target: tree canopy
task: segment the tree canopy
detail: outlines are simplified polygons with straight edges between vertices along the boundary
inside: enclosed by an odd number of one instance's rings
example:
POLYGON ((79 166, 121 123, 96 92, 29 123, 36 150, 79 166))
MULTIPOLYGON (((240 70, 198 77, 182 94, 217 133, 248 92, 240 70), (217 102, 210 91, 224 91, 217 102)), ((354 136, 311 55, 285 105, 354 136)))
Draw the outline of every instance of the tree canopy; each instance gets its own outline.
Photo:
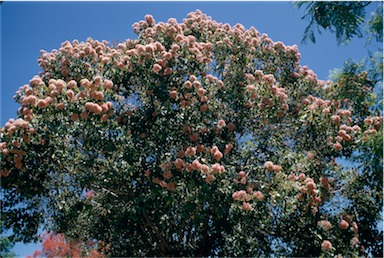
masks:
POLYGON ((42 51, 38 61, 43 71, 16 92, 15 99, 20 105, 17 119, 10 119, 1 130, 0 138, 2 215, 6 227, 13 230, 12 241, 32 241, 38 238, 38 229, 43 226, 48 232, 41 254, 49 257, 60 255, 103 256, 327 256, 341 254, 347 256, 382 253, 381 239, 368 238, 370 229, 375 231, 380 214, 377 208, 382 202, 382 131, 383 117, 371 110, 375 99, 372 82, 364 71, 347 72, 336 82, 319 80, 314 71, 300 64, 299 48, 274 41, 254 28, 219 23, 198 10, 191 13, 180 23, 171 17, 167 22, 156 22, 150 14, 132 27, 139 37, 114 44, 96 40, 64 42, 58 50, 42 51))

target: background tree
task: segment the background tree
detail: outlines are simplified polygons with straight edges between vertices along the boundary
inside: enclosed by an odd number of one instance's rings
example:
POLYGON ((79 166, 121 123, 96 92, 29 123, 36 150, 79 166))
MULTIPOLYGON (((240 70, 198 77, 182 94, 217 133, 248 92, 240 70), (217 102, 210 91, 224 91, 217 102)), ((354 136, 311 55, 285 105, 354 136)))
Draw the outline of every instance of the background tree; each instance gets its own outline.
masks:
MULTIPOLYGON (((336 35, 338 44, 345 44, 351 40, 355 36, 362 38, 363 34, 363 26, 365 19, 366 12, 365 7, 372 3, 368 1, 339 1, 329 2, 323 1, 309 2, 299 1, 294 4, 299 8, 305 6, 306 12, 302 19, 308 19, 309 23, 305 30, 302 43, 305 43, 308 39, 314 43, 316 42, 315 34, 316 30, 321 35, 321 29, 328 30, 336 35)), ((374 16, 374 18, 368 22, 371 26, 372 31, 376 38, 380 38, 380 29, 382 33, 382 18, 380 21, 380 12, 378 12, 379 16, 374 16)), ((380 2, 378 2, 379 9, 380 7, 380 2)))
POLYGON ((14 229, 12 239, 28 241, 36 239, 38 226, 43 225, 64 248, 69 242, 84 247, 90 240, 94 253, 115 256, 206 256, 210 255, 231 256, 279 255, 296 256, 324 256, 339 254, 350 256, 364 253, 359 238, 359 215, 336 203, 341 198, 353 199, 348 193, 353 187, 352 173, 336 162, 336 157, 349 159, 361 141, 369 142, 382 133, 382 117, 375 116, 370 109, 373 103, 372 83, 364 72, 349 78, 347 84, 320 81, 309 67, 300 66, 297 46, 286 46, 281 42, 275 42, 254 28, 246 29, 240 23, 233 26, 216 22, 199 11, 190 13, 180 24, 174 19, 156 23, 151 15, 132 26, 139 38, 116 44, 89 39, 85 42, 65 41, 59 50, 48 52, 42 51, 39 61, 42 73, 20 88, 15 97, 20 106, 18 119, 7 121, 0 135, 3 216, 7 227, 14 229))
POLYGON ((12 242, 10 241, 8 237, 4 235, 5 231, 4 226, 4 222, 2 221, 0 221, 0 230, 1 234, 0 241, 0 255, 1 257, 8 258, 15 257, 15 255, 11 250, 13 246, 12 242))
MULTIPOLYGON (((373 114, 382 115, 383 105, 383 56, 382 52, 383 34, 383 11, 382 2, 296 2, 298 9, 306 5, 306 15, 302 18, 309 18, 310 22, 304 33, 303 43, 309 39, 315 44, 315 28, 317 27, 320 34, 320 28, 334 32, 339 44, 347 44, 353 37, 367 35, 367 44, 379 43, 377 52, 368 51, 367 57, 359 61, 347 60, 342 69, 335 69, 331 74, 331 78, 349 91, 359 91, 352 82, 359 74, 365 70, 372 83, 369 87, 374 88, 378 95, 374 105, 370 107, 373 114), (372 13, 370 18, 365 18, 367 5, 377 5, 377 9, 372 13)), ((356 151, 352 154, 355 168, 350 185, 346 186, 349 190, 346 195, 347 199, 351 201, 349 208, 350 212, 357 214, 362 225, 360 229, 360 239, 363 245, 370 248, 368 252, 375 256, 382 256, 383 248, 383 231, 378 227, 383 215, 382 213, 383 201, 382 196, 383 186, 382 135, 361 141, 356 151), (361 193, 365 193, 366 198, 362 198, 361 193)), ((368 119, 364 123, 369 124, 373 122, 368 119)))

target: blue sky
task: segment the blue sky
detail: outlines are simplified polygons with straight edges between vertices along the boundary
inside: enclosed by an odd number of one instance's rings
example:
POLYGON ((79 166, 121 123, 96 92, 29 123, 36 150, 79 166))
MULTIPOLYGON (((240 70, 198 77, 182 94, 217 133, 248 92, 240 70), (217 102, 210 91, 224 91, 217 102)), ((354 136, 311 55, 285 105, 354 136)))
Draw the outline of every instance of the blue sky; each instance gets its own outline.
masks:
MULTIPOLYGON (((61 43, 66 40, 75 40, 84 41, 89 37, 99 40, 118 41, 136 37, 132 30, 132 24, 137 21, 142 20, 147 13, 152 14, 156 21, 166 21, 171 17, 175 18, 180 22, 189 12, 199 9, 217 21, 234 25, 239 22, 247 28, 253 26, 262 33, 266 33, 275 41, 281 41, 288 45, 297 44, 302 57, 301 64, 309 66, 317 74, 320 79, 326 79, 330 70, 342 67, 343 62, 349 58, 359 60, 367 54, 366 39, 354 39, 348 46, 337 46, 335 35, 325 32, 317 38, 317 44, 300 45, 304 30, 308 22, 300 19, 304 14, 304 10, 298 10, 292 6, 291 2, 9 2, 5 1, 1 5, 1 77, 0 106, 1 110, 0 123, 2 127, 10 117, 15 117, 18 106, 13 99, 14 92, 21 86, 28 83, 30 79, 40 71, 37 61, 41 48, 48 51, 60 48, 61 43)), ((23 256, 30 254, 36 249, 35 245, 20 245, 15 246, 14 250, 18 255, 23 256)), ((372 12, 376 6, 371 6, 372 12)))

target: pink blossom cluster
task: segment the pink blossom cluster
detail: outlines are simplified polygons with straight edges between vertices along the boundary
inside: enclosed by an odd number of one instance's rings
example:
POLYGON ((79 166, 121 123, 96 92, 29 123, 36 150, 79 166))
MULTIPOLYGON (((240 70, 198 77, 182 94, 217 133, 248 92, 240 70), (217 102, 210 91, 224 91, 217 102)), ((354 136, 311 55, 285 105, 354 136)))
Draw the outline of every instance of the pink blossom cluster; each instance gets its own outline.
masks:
POLYGON ((165 59, 171 59, 174 55, 178 56, 180 50, 185 50, 189 53, 189 57, 196 61, 200 63, 209 63, 212 61, 211 56, 211 52, 213 44, 209 42, 198 42, 194 36, 190 35, 186 32, 186 24, 182 23, 180 24, 173 18, 169 19, 167 23, 162 22, 156 23, 152 23, 152 18, 149 26, 147 18, 151 16, 145 16, 148 17, 144 20, 136 23, 133 26, 135 32, 140 34, 143 38, 149 41, 151 40, 160 41, 159 35, 163 35, 167 37, 174 42, 169 52, 167 53, 163 53, 162 56, 165 59))
POLYGON ((368 125, 368 129, 364 131, 364 133, 365 135, 376 134, 381 126, 382 126, 383 122, 383 117, 375 116, 370 116, 366 118, 365 117, 364 123, 367 127, 368 125))
POLYGON ((341 124, 337 133, 337 137, 329 137, 327 145, 331 145, 333 144, 333 148, 337 151, 341 150, 343 146, 342 143, 345 142, 352 142, 355 138, 355 136, 360 134, 359 133, 361 132, 361 128, 357 125, 351 126, 349 126, 345 124, 341 124), (335 141, 334 143, 331 142, 335 141))
MULTIPOLYGON (((312 178, 308 177, 303 173, 301 173, 296 178, 296 176, 292 174, 289 176, 290 180, 299 180, 300 185, 299 189, 300 193, 299 192, 297 196, 298 200, 303 201, 307 201, 306 206, 306 208, 311 209, 312 214, 316 214, 318 211, 318 206, 320 206, 324 201, 324 199, 320 196, 318 195, 322 193, 317 189, 318 186, 312 178)), ((321 180, 321 186, 325 188, 328 192, 331 188, 329 184, 329 180, 324 180, 324 178, 322 182, 321 180)))
POLYGON ((176 188, 176 186, 175 182, 167 182, 164 180, 159 179, 161 178, 156 177, 152 179, 152 182, 159 185, 163 188, 165 188, 171 191, 175 190, 176 188))
POLYGON ((326 251, 328 251, 332 250, 333 247, 331 242, 328 240, 324 240, 321 245, 321 248, 326 251))
MULTIPOLYGON (((26 171, 25 167, 23 167, 23 160, 27 153, 23 149, 25 144, 28 144, 31 140, 31 135, 34 135, 36 133, 36 129, 32 127, 29 122, 21 118, 15 120, 10 118, 3 128, 0 129, 0 133, 4 133, 5 138, 3 142, 0 142, 0 156, 8 162, 12 163, 15 168, 22 171, 26 171)), ((5 166, 2 166, 1 173, 2 176, 8 176, 11 170, 5 166)))
POLYGON ((330 230, 332 227, 331 223, 329 221, 325 220, 320 220, 322 221, 318 221, 317 225, 321 228, 325 230, 330 230))
POLYGON ((299 74, 303 76, 304 78, 305 79, 310 82, 318 84, 317 76, 314 72, 314 71, 310 69, 306 66, 301 66, 299 70, 299 74))
POLYGON ((276 172, 276 173, 281 171, 282 167, 279 165, 277 165, 270 161, 266 161, 268 162, 265 162, 264 167, 268 172, 276 172))
POLYGON ((248 108, 252 108, 255 102, 258 102, 257 107, 261 110, 265 109, 266 107, 270 108, 274 106, 278 106, 280 110, 278 112, 278 117, 283 117, 285 112, 290 108, 287 103, 288 97, 283 87, 279 87, 276 83, 276 79, 273 74, 265 74, 261 71, 257 70, 254 74, 248 73, 246 76, 248 84, 245 89, 249 98, 246 105, 248 108))
POLYGON ((246 211, 250 211, 255 210, 250 202, 252 200, 264 201, 264 196, 262 192, 258 191, 252 191, 254 190, 250 188, 247 192, 243 190, 236 191, 232 194, 232 198, 235 202, 236 201, 242 202, 241 209, 246 211))
POLYGON ((324 100, 321 98, 315 97, 311 95, 310 95, 303 100, 303 104, 309 106, 309 109, 313 111, 320 110, 321 110, 322 113, 327 115, 331 113, 332 106, 336 105, 334 104, 337 104, 330 100, 324 100))
POLYGON ((223 156, 222 152, 221 152, 217 146, 213 146, 210 151, 210 152, 215 160, 220 160, 223 156))
MULTIPOLYGON (((101 101, 106 97, 105 93, 112 89, 113 85, 112 81, 107 79, 103 80, 101 76, 95 76, 92 81, 85 79, 81 79, 79 84, 74 80, 70 80, 69 82, 59 79, 50 79, 48 82, 48 91, 41 90, 46 88, 46 85, 40 77, 35 76, 30 82, 30 86, 26 85, 22 86, 17 93, 17 98, 22 105, 19 109, 19 113, 23 115, 25 120, 30 121, 35 113, 45 112, 44 110, 51 107, 55 107, 59 110, 64 110, 66 109, 75 102, 81 102, 87 99, 95 101, 101 101)), ((108 113, 110 116, 113 112, 112 108, 113 106, 112 102, 100 103, 86 102, 86 110, 78 110, 77 112, 72 108, 71 120, 76 121, 81 117, 85 119, 89 117, 87 111, 96 114, 110 112, 101 116, 101 121, 105 122, 108 118, 108 113)))

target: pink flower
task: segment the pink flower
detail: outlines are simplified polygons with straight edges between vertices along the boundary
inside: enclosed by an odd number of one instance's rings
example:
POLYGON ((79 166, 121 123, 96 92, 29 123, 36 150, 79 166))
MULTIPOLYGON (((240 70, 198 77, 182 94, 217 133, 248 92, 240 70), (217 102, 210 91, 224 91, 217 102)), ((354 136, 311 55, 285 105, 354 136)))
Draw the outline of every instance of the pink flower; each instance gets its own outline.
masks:
POLYGON ((324 108, 322 112, 325 114, 329 114, 330 112, 330 108, 324 108))
POLYGON ((71 116, 71 120, 76 122, 79 118, 79 115, 77 114, 72 114, 71 116))
POLYGON ((234 131, 236 127, 235 126, 233 123, 229 123, 228 128, 229 131, 234 131))
POLYGON ((170 171, 165 171, 164 173, 163 171, 163 176, 165 179, 169 179, 172 178, 173 175, 172 174, 170 171))
POLYGON ((64 110, 65 108, 65 104, 61 102, 62 103, 58 103, 57 106, 57 108, 60 110, 64 110))
POLYGON ((313 182, 309 182, 306 184, 309 191, 310 192, 314 192, 312 191, 316 189, 316 184, 313 182))
POLYGON ((294 181, 296 180, 296 175, 292 174, 291 173, 288 177, 289 180, 294 181))
POLYGON ((219 160, 223 157, 223 155, 218 149, 216 152, 215 151, 213 155, 214 159, 219 160))
POLYGON ((113 107, 113 103, 110 101, 106 102, 106 103, 108 107, 108 109, 112 109, 113 107))
POLYGON ((220 164, 216 163, 213 165, 212 166, 212 170, 214 174, 216 174, 220 173, 220 164))
POLYGON ((88 192, 84 193, 84 197, 87 199, 93 199, 95 195, 95 191, 93 190, 89 190, 91 191, 86 191, 88 192))
POLYGON ((80 117, 83 119, 87 119, 89 116, 87 111, 84 111, 80 113, 80 117))
POLYGON ((193 86, 196 88, 194 89, 199 89, 201 85, 202 84, 198 81, 194 81, 193 84, 193 86))
POLYGON ((208 101, 208 97, 206 96, 202 96, 200 100, 203 104, 204 103, 208 101))
POLYGON ((103 92, 99 91, 92 91, 94 92, 90 92, 92 93, 90 94, 93 99, 97 100, 101 100, 104 96, 103 92))
POLYGON ((153 183, 158 184, 159 184, 161 180, 160 179, 156 177, 157 178, 153 178, 152 181, 153 183))
POLYGON ((91 86, 91 82, 87 79, 82 79, 80 82, 81 86, 86 87, 84 88, 89 88, 91 86))
POLYGON ((102 107, 102 112, 104 112, 104 113, 108 111, 109 109, 109 108, 107 104, 108 103, 104 103, 100 106, 102 107))
POLYGON ((368 117, 364 119, 364 123, 367 125, 369 125, 373 123, 373 119, 372 121, 371 117, 368 117))
POLYGON ((1 171, 0 175, 6 177, 8 177, 10 173, 10 171, 8 169, 4 168, 3 167, 0 171, 1 171))
POLYGON ((233 144, 232 143, 228 143, 230 144, 227 144, 224 150, 224 154, 228 154, 232 149, 233 148, 233 144))
POLYGON ((203 96, 205 94, 206 90, 203 88, 198 88, 197 93, 199 96, 203 96))
POLYGON ((174 190, 175 190, 176 186, 174 182, 169 182, 167 185, 167 189, 171 191, 174 190))
POLYGON ((185 152, 186 156, 192 157, 196 155, 196 148, 192 147, 188 147, 185 152))
POLYGON ((342 145, 338 142, 333 145, 333 146, 336 151, 340 151, 342 149, 342 145))
POLYGON ((226 124, 225 120, 221 119, 218 121, 218 128, 220 129, 226 126, 226 124))
POLYGON ((354 126, 352 127, 353 131, 357 132, 362 130, 361 129, 358 125, 354 125, 354 126))
POLYGON ((210 170, 208 166, 204 164, 202 165, 201 165, 200 169, 202 173, 207 174, 208 174, 210 170))
POLYGON ((322 220, 318 222, 317 225, 325 230, 327 230, 331 229, 332 226, 330 222, 326 220, 322 220))
POLYGON ((191 89, 192 88, 192 84, 191 81, 187 81, 184 83, 184 87, 187 89, 191 89))
POLYGON ((101 113, 103 109, 102 108, 101 106, 95 103, 89 102, 88 101, 85 105, 87 110, 88 110, 93 113, 96 114, 96 115, 101 113))
POLYGON ((336 115, 333 115, 332 117, 331 115, 331 119, 334 123, 338 124, 339 123, 341 119, 340 116, 336 115))
POLYGON ((267 171, 271 172, 272 170, 273 172, 273 168, 274 164, 270 161, 267 161, 266 163, 265 161, 264 168, 268 170, 267 171))
POLYGON ((351 223, 352 229, 354 232, 355 233, 357 234, 358 232, 358 226, 356 222, 353 222, 351 223))
POLYGON ((196 133, 192 134, 189 136, 190 143, 191 142, 196 142, 199 138, 198 134, 196 133))
POLYGON ((160 186, 164 188, 168 187, 167 186, 167 183, 163 180, 162 179, 159 183, 160 186))
POLYGON ((200 153, 204 151, 205 149, 204 145, 200 144, 197 144, 197 152, 201 152, 200 153))
POLYGON ((163 58, 166 60, 170 60, 172 58, 172 54, 169 52, 163 52, 163 58))
POLYGON ((101 84, 103 80, 99 74, 98 77, 97 75, 94 79, 93 77, 93 83, 97 85, 101 85, 101 84))
POLYGON ((238 177, 241 178, 245 177, 246 175, 247 174, 243 171, 241 171, 238 173, 238 177))
POLYGON ((145 48, 145 52, 150 53, 154 52, 155 48, 155 47, 150 44, 148 45, 146 45, 145 48))
POLYGON ((324 250, 330 250, 332 249, 332 245, 330 241, 326 240, 325 239, 321 245, 321 248, 324 250))
POLYGON ((359 239, 357 237, 353 237, 351 240, 351 247, 352 247, 356 246, 359 242, 359 239))
POLYGON ((208 174, 205 180, 205 182, 209 183, 213 181, 214 179, 215 181, 215 176, 211 174, 208 174))
POLYGON ((241 209, 245 211, 249 211, 253 210, 253 208, 250 203, 244 202, 243 203, 241 209))
POLYGON ((232 194, 232 198, 237 201, 239 201, 247 199, 247 195, 246 191, 242 190, 238 191, 237 191, 232 194))
POLYGON ((260 201, 262 201, 264 198, 264 196, 262 192, 258 191, 257 191, 253 193, 253 197, 259 200, 260 201))
POLYGON ((200 109, 201 112, 206 112, 208 110, 208 106, 209 105, 205 104, 201 106, 200 109))
POLYGON ((108 119, 108 115, 107 114, 103 114, 101 117, 101 121, 104 122, 106 122, 108 119))
POLYGON ((276 173, 281 171, 281 166, 279 165, 273 165, 273 171, 276 172, 276 173))
POLYGON ((55 90, 60 91, 65 87, 65 82, 62 80, 60 79, 56 81, 55 84, 54 86, 54 84, 50 84, 49 87, 50 90, 53 91, 55 90))
POLYGON ((159 73, 162 69, 161 65, 157 64, 154 64, 153 68, 153 72, 155 73, 159 73))
POLYGON ((107 64, 109 63, 110 59, 109 57, 105 56, 101 58, 102 63, 107 64))
POLYGON ((197 159, 193 161, 192 164, 192 169, 195 170, 200 170, 202 165, 201 164, 197 159))
POLYGON ((177 52, 180 48, 180 46, 176 44, 173 44, 171 48, 173 52, 177 52))
POLYGON ((184 161, 182 159, 178 158, 174 161, 175 168, 176 167, 178 169, 182 169, 184 165, 184 161))
POLYGON ((67 90, 66 95, 69 99, 73 99, 75 95, 73 91, 71 90, 67 90))
POLYGON ((175 90, 171 90, 173 91, 169 91, 171 92, 169 93, 171 98, 174 99, 178 98, 177 97, 177 91, 175 90))
POLYGON ((349 223, 347 221, 343 220, 341 220, 339 224, 339 228, 344 230, 347 229, 348 229, 349 225, 349 223))
POLYGON ((217 84, 218 82, 218 86, 220 89, 224 87, 224 84, 222 80, 218 80, 217 84))
POLYGON ((155 21, 152 15, 147 14, 146 16, 145 14, 145 19, 149 26, 151 26, 151 27, 155 25, 155 21))
POLYGON ((39 99, 38 102, 37 106, 40 108, 46 108, 48 106, 48 102, 44 99, 39 99))
POLYGON ((40 77, 36 76, 34 76, 30 81, 30 85, 38 85, 42 83, 43 83, 43 82, 40 77))
POLYGON ((104 87, 107 89, 111 89, 113 85, 113 82, 110 80, 105 80, 104 83, 104 87))
POLYGON ((298 178, 300 178, 298 179, 302 181, 306 179, 306 175, 304 173, 300 173, 298 178))
POLYGON ((304 186, 301 186, 300 188, 300 192, 305 193, 303 194, 307 193, 308 189, 304 186))
POLYGON ((247 85, 246 88, 247 91, 250 92, 254 91, 255 90, 255 86, 253 85, 247 85))

